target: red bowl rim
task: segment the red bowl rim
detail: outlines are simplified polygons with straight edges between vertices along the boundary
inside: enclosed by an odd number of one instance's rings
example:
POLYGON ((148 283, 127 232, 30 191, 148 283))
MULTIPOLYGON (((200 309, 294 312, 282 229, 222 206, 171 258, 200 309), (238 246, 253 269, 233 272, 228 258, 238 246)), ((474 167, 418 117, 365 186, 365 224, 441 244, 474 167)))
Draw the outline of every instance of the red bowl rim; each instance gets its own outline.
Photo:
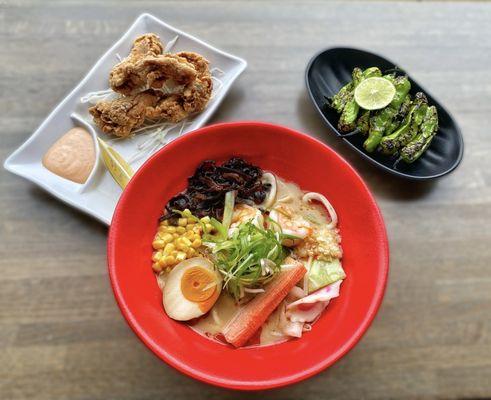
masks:
POLYGON ((137 171, 123 192, 116 206, 110 227, 107 242, 107 261, 110 280, 116 301, 126 321, 134 332, 155 355, 180 372, 198 380, 212 385, 229 389, 253 391, 277 388, 295 384, 311 377, 332 365, 346 354, 358 343, 373 321, 383 300, 388 279, 389 263, 389 246, 384 219, 376 202, 368 187, 356 170, 340 155, 321 141, 310 136, 281 125, 257 121, 239 121, 237 122, 218 123, 198 129, 172 141, 149 158, 137 171), (269 380, 265 382, 255 382, 247 383, 224 379, 196 371, 192 366, 183 364, 176 358, 171 356, 149 336, 140 326, 127 305, 116 277, 115 258, 115 228, 118 224, 119 214, 127 199, 127 194, 131 189, 133 183, 145 169, 149 167, 161 153, 192 139, 196 136, 212 131, 217 127, 232 127, 245 126, 250 128, 261 127, 280 129, 289 134, 303 140, 311 141, 333 157, 337 158, 359 181, 360 185, 366 192, 369 202, 368 206, 373 208, 380 220, 381 234, 382 239, 380 243, 382 259, 381 266, 381 278, 378 282, 369 310, 364 319, 347 342, 328 358, 305 371, 293 376, 269 380))

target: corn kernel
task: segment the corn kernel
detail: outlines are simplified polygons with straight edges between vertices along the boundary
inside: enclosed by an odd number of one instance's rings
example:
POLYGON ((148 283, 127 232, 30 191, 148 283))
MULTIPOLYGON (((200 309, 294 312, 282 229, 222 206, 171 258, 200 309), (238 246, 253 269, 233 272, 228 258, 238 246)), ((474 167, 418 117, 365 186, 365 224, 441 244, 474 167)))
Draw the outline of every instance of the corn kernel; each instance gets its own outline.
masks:
POLYGON ((174 226, 168 226, 167 228, 167 232, 171 233, 175 233, 176 231, 176 227, 174 226))
POLYGON ((186 226, 188 221, 187 218, 179 218, 178 221, 178 225, 182 227, 185 227, 186 226))
POLYGON ((202 222, 206 224, 210 222, 210 217, 208 216, 204 216, 206 217, 203 217, 199 220, 202 222))
POLYGON ((188 248, 187 253, 186 253, 188 258, 189 258, 193 257, 196 253, 196 250, 191 247, 192 248, 188 248))
POLYGON ((165 243, 169 243, 173 241, 173 235, 169 233, 166 233, 162 235, 162 239, 165 243))
POLYGON ((157 251, 153 253, 152 257, 152 261, 156 262, 159 261, 162 256, 162 251, 157 251))
POLYGON ((160 225, 163 226, 168 226, 169 224, 168 220, 165 220, 161 222, 160 225))
POLYGON ((172 235, 174 239, 175 238, 176 239, 180 237, 181 236, 177 233, 173 233, 172 235))
POLYGON ((161 249, 165 246, 165 242, 161 240, 154 240, 152 244, 153 248, 157 250, 161 249))
POLYGON ((172 251, 170 255, 174 257, 176 257, 178 253, 177 249, 176 251, 175 249, 174 251, 172 251))
POLYGON ((186 228, 182 226, 178 226, 180 227, 177 227, 176 231, 177 233, 182 235, 183 234, 186 232, 186 228))
POLYGON ((186 253, 182 252, 178 252, 178 253, 175 258, 176 260, 180 262, 180 261, 184 261, 186 258, 186 253))
POLYGON ((190 210, 189 209, 185 209, 182 213, 182 214, 184 217, 188 217, 188 218, 192 216, 192 214, 190 210))
POLYGON ((181 237, 181 241, 185 246, 189 247, 191 245, 191 241, 186 237, 181 237))
POLYGON ((195 229, 196 224, 192 223, 190 223, 186 226, 186 230, 189 231, 191 231, 195 229))
POLYGON ((192 241, 193 239, 194 241, 195 236, 196 236, 194 232, 192 231, 187 231, 185 235, 183 236, 185 237, 192 241))
POLYGON ((163 259, 165 263, 165 265, 170 266, 175 264, 176 262, 176 258, 170 255, 166 256, 163 259))
POLYGON ((163 251, 163 254, 168 255, 172 253, 175 249, 175 245, 171 243, 167 243, 163 251))
POLYGON ((159 263, 160 262, 156 262, 152 264, 152 268, 155 272, 159 272, 163 269, 162 268, 159 263))
POLYGON ((193 248, 197 248, 201 246, 202 244, 202 243, 201 239, 198 238, 196 239, 192 242, 192 246, 193 248))
POLYGON ((180 250, 186 250, 187 248, 187 247, 181 240, 177 240, 175 243, 177 249, 180 250))

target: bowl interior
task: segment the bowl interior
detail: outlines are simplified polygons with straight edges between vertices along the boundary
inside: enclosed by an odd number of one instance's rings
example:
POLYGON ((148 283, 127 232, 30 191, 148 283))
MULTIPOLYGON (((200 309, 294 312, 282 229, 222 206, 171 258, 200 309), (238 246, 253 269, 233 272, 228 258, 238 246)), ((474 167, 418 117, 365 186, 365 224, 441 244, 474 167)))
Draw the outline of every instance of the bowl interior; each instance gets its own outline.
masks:
MULTIPOLYGON (((450 172, 458 166, 463 154, 463 141, 459 128, 448 112, 443 107, 427 90, 423 88, 409 76, 411 83, 411 96, 420 91, 426 93, 429 103, 436 106, 439 118, 439 130, 430 146, 420 159, 409 165, 402 162, 397 165, 397 170, 393 166, 395 161, 394 157, 385 156, 377 152, 370 154, 363 149, 364 136, 360 134, 344 138, 345 142, 367 159, 379 167, 393 174, 410 179, 428 179, 438 177, 450 172)), ((314 57, 307 69, 306 74, 307 85, 311 98, 320 114, 331 129, 338 135, 337 125, 339 116, 335 110, 327 106, 326 97, 331 97, 337 93, 341 87, 351 80, 351 72, 356 66, 363 69, 373 66, 378 66, 383 72, 392 70, 396 67, 394 63, 381 56, 362 50, 347 48, 332 48, 320 53, 314 57)), ((400 73, 405 73, 399 67, 400 73)))
POLYGON ((130 326, 154 353, 179 370, 193 377, 216 385, 240 389, 262 389, 280 386, 304 379, 330 365, 343 355, 357 342, 375 315, 382 298, 388 270, 388 250, 385 229, 380 212, 367 188, 355 171, 339 156, 326 146, 307 136, 285 128, 261 123, 233 123, 210 126, 191 133, 171 143, 149 160, 137 173, 125 190, 115 211, 108 242, 108 261, 111 280, 117 301, 130 326), (235 350, 202 337, 183 324, 169 319, 163 311, 160 292, 151 268, 151 244, 157 225, 157 220, 169 198, 186 187, 186 178, 192 174, 201 161, 208 159, 223 161, 232 156, 239 156, 290 181, 296 182, 304 189, 323 193, 333 204, 339 216, 344 253, 343 264, 347 277, 342 286, 340 297, 334 300, 311 331, 305 334, 303 338, 274 346, 235 350))

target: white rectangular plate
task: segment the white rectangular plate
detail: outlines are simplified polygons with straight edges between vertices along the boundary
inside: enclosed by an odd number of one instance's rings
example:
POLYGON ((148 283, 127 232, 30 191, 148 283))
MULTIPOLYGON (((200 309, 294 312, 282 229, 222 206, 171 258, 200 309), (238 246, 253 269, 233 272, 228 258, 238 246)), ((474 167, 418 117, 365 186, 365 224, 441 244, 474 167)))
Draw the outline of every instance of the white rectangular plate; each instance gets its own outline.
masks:
MULTIPOLYGON (((171 27, 150 14, 141 14, 129 29, 97 62, 85 77, 59 105, 50 114, 28 140, 19 147, 3 164, 6 169, 35 183, 61 200, 109 225, 116 205, 121 194, 121 190, 105 168, 99 157, 91 175, 85 184, 81 185, 62 178, 48 171, 42 164, 42 157, 52 144, 72 127, 79 126, 86 128, 94 137, 99 136, 107 141, 111 138, 100 131, 93 122, 88 110, 89 104, 80 102, 86 93, 107 89, 109 72, 118 61, 118 55, 125 57, 130 51, 133 41, 137 36, 147 33, 156 33, 165 45, 177 38, 171 52, 188 51, 197 52, 209 60, 211 70, 221 71, 219 78, 222 85, 214 85, 212 97, 204 111, 190 119, 183 125, 179 125, 165 137, 166 143, 178 136, 203 126, 217 108, 234 81, 248 65, 245 60, 223 52, 194 37, 171 27)), ((130 160, 137 154, 142 155, 131 163, 134 170, 138 169, 149 156, 159 149, 157 142, 148 147, 144 146, 151 140, 148 135, 142 134, 123 140, 110 140, 109 142, 125 159, 130 160), (146 153, 139 150, 142 146, 147 148, 146 153)), ((95 139, 96 152, 99 156, 98 144, 95 139)))

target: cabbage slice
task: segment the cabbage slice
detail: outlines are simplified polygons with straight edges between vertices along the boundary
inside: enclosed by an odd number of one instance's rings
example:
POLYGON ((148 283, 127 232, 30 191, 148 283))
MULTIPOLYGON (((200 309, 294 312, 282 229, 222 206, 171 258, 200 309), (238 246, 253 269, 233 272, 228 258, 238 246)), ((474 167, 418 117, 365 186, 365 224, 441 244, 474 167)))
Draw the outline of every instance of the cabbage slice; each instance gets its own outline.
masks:
POLYGON ((342 267, 339 258, 332 261, 316 260, 312 261, 311 267, 308 274, 308 293, 314 292, 321 288, 343 279, 347 276, 346 275, 342 267))

